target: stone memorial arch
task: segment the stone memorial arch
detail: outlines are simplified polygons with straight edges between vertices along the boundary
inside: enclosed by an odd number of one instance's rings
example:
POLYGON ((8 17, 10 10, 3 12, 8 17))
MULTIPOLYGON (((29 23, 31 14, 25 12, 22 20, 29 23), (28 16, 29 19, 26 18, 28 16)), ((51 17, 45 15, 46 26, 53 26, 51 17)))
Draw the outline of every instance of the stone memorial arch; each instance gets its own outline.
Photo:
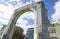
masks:
POLYGON ((35 20, 34 24, 35 22, 34 29, 34 39, 49 39, 48 30, 48 24, 47 11, 45 8, 44 2, 43 1, 39 1, 39 2, 32 3, 25 6, 19 8, 15 10, 14 14, 12 16, 8 25, 9 26, 6 34, 5 33, 2 39, 11 39, 14 31, 14 28, 18 18, 24 13, 28 11, 34 12, 35 16, 35 20))

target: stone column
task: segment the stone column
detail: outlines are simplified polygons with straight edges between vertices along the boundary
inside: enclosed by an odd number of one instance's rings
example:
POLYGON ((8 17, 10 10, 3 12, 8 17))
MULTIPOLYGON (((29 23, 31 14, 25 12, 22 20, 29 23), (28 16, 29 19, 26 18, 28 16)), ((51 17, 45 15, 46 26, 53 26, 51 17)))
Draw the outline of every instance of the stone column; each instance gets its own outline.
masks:
POLYGON ((48 33, 48 21, 47 14, 47 10, 45 9, 44 2, 43 1, 39 2, 39 3, 36 7, 36 15, 35 13, 36 16, 35 21, 34 34, 34 39, 49 39, 48 36, 49 38, 48 33))

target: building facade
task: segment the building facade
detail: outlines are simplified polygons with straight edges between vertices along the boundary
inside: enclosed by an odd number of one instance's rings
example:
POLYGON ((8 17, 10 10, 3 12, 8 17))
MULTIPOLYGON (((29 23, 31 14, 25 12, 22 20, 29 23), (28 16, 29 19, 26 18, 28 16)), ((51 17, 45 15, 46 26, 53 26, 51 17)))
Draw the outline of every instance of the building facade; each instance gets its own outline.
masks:
POLYGON ((26 35, 27 39, 34 39, 34 28, 28 28, 26 35))
POLYGON ((52 24, 48 27, 50 35, 50 39, 60 39, 60 21, 59 19, 56 23, 52 24))

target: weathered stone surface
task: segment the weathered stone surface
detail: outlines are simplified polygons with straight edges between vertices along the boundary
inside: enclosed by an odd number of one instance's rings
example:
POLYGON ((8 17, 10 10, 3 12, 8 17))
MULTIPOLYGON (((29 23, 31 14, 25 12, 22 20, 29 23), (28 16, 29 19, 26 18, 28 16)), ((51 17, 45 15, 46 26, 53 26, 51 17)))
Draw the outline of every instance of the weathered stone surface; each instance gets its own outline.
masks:
POLYGON ((34 12, 35 16, 35 20, 34 33, 34 39, 49 39, 48 30, 48 23, 47 12, 45 8, 44 3, 45 2, 41 1, 39 2, 33 3, 19 8, 15 10, 15 12, 11 18, 9 23, 8 26, 9 26, 7 32, 3 37, 3 39, 11 39, 14 32, 14 28, 17 20, 24 12, 30 11, 34 12))

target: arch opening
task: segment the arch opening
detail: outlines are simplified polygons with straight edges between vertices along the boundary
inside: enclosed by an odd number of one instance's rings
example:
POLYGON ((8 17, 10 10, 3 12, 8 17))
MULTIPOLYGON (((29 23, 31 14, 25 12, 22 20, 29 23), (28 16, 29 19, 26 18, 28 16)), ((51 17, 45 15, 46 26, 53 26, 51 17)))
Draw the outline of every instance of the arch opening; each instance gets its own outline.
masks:
MULTIPOLYGON (((30 11, 26 12, 19 17, 16 23, 16 26, 19 26, 23 28, 23 29, 28 28, 30 28, 34 27, 34 23, 35 19, 34 17, 34 13, 30 11), (30 27, 30 26, 31 26, 32 27, 30 27)), ((25 34, 26 34, 26 33, 25 32, 25 34)))
POLYGON ((17 19, 16 26, 20 26, 25 31, 23 32, 26 38, 30 38, 28 37, 30 35, 31 38, 33 38, 34 37, 34 21, 35 21, 34 14, 32 11, 29 11, 24 13, 17 19), (30 34, 30 32, 32 33, 30 34), (32 30, 33 27, 33 30, 32 30), (29 30, 30 29, 30 30, 29 30), (28 31, 29 31, 29 32, 28 31), (32 32, 33 31, 33 32, 32 32), (32 36, 31 36, 32 35, 32 36))
POLYGON ((11 39, 13 35, 15 26, 17 21, 20 16, 26 12, 28 12, 29 11, 34 13, 35 15, 36 13, 36 12, 33 7, 32 9, 30 8, 24 8, 26 9, 19 10, 15 10, 15 12, 11 18, 9 24, 8 23, 9 27, 7 31, 7 36, 8 34, 10 39, 11 39))

